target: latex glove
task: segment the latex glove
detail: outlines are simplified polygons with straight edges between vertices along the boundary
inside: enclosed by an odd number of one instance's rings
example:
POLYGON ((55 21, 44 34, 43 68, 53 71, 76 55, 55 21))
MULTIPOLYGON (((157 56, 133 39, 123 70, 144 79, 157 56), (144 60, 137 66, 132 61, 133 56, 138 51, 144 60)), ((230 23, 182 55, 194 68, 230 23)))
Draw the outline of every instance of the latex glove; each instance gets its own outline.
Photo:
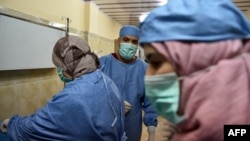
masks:
POLYGON ((3 133, 6 133, 7 131, 7 126, 9 122, 9 119, 5 119, 2 123, 0 128, 3 133))
POLYGON ((156 131, 159 131, 159 137, 160 135, 159 139, 160 138, 159 140, 162 141, 170 141, 173 136, 177 131, 177 127, 168 121, 164 119, 163 122, 162 121, 159 125, 158 123, 159 127, 159 130, 156 131))
POLYGON ((155 128, 157 127, 153 126, 148 126, 147 131, 148 129, 148 141, 154 141, 155 139, 155 128))
POLYGON ((124 101, 125 111, 125 115, 132 107, 132 106, 128 101, 124 101))

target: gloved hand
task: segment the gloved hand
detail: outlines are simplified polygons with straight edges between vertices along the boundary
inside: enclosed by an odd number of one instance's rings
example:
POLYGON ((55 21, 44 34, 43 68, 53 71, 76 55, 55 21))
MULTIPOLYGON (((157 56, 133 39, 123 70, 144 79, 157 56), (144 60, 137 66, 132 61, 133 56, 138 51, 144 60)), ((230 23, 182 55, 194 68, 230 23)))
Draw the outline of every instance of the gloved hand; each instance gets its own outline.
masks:
POLYGON ((154 141, 155 139, 155 128, 157 127, 153 126, 148 126, 147 131, 148 129, 148 141, 154 141))
POLYGON ((3 133, 6 133, 7 131, 7 126, 9 122, 9 119, 5 119, 2 123, 0 128, 3 133))
POLYGON ((157 129, 158 127, 157 131, 159 132, 159 141, 170 141, 173 136, 177 131, 177 127, 165 119, 164 118, 163 122, 159 123, 157 129))
POLYGON ((132 107, 132 106, 128 101, 124 101, 125 111, 125 115, 132 107))

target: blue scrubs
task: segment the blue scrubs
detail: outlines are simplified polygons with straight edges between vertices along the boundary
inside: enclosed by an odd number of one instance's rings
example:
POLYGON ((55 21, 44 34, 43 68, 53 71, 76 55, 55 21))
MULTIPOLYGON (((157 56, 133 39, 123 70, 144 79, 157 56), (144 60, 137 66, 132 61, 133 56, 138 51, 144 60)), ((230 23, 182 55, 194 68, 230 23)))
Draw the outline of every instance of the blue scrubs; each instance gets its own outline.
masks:
POLYGON ((144 77, 147 65, 143 60, 137 59, 133 62, 129 64, 122 63, 118 60, 111 54, 110 55, 104 56, 100 58, 101 66, 101 70, 106 74, 114 81, 118 88, 124 100, 128 101, 132 105, 132 109, 126 114, 125 121, 125 131, 129 141, 140 141, 142 129, 142 108, 145 114, 143 119, 146 126, 157 126, 157 114, 155 110, 145 95, 144 84, 144 77))
POLYGON ((99 70, 92 73, 84 75, 67 84, 63 90, 56 95, 42 108, 32 115, 24 117, 15 116, 11 118, 7 128, 8 130, 8 134, 13 141, 36 141, 40 140, 49 141, 122 141, 124 133, 124 108, 123 102, 121 99, 119 91, 109 78, 99 70))
MULTIPOLYGON (((0 131, 0 141, 10 141, 10 140, 7 134, 3 133, 0 131)), ((2 124, 1 120, 0 122, 0 126, 2 124)))

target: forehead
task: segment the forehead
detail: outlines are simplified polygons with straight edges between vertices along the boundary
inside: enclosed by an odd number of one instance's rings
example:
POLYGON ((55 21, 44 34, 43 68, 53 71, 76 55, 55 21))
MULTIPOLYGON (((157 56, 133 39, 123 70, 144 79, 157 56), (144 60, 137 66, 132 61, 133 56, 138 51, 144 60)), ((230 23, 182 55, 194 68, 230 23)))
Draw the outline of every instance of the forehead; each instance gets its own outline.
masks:
POLYGON ((120 37, 120 39, 125 40, 138 40, 136 41, 140 40, 136 37, 134 36, 122 36, 124 37, 120 37))
POLYGON ((147 44, 143 46, 144 50, 144 54, 146 59, 149 61, 152 60, 150 61, 157 60, 165 60, 165 57, 155 49, 152 45, 148 44, 147 44))

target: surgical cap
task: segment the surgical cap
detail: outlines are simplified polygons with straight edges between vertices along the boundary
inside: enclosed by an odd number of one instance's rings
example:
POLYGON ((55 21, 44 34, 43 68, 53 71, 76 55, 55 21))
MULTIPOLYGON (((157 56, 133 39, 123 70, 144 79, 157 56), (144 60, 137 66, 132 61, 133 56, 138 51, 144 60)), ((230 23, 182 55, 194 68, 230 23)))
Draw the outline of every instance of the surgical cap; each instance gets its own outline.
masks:
POLYGON ((140 38, 139 42, 141 45, 145 43, 164 41, 173 40, 194 41, 198 41, 209 42, 221 40, 241 38, 250 38, 250 26, 249 22, 242 12, 237 8, 231 0, 169 0, 168 3, 163 6, 158 7, 151 11, 147 17, 140 25, 140 38))
POLYGON ((127 25, 123 26, 120 30, 119 37, 128 36, 133 36, 139 38, 139 31, 138 27, 131 25, 127 25))
POLYGON ((88 73, 93 71, 97 69, 97 65, 98 57, 94 54, 90 52, 90 48, 88 44, 84 40, 79 37, 75 36, 65 36, 58 40, 55 45, 53 51, 52 56, 52 60, 53 62, 56 66, 61 68, 68 73, 74 77, 79 77, 80 75, 88 73))

